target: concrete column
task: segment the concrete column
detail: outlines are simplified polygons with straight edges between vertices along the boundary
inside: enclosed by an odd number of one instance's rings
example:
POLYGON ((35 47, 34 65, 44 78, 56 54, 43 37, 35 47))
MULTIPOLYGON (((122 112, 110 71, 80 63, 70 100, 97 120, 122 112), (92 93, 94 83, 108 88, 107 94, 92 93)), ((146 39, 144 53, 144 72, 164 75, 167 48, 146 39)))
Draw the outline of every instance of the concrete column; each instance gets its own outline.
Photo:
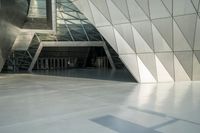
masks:
POLYGON ((46 70, 49 69, 49 63, 47 62, 49 62, 47 57, 45 60, 45 68, 46 70))
POLYGON ((39 69, 39 60, 37 60, 36 69, 39 69))
POLYGON ((57 65, 57 69, 60 69, 60 62, 59 58, 55 59, 57 60, 57 64, 55 65, 57 65))
POLYGON ((45 61, 42 57, 41 62, 41 69, 42 69, 46 68, 44 67, 45 65, 44 61, 45 61))
POLYGON ((68 60, 69 59, 65 58, 65 69, 69 68, 68 67, 68 60))
POLYGON ((55 70, 56 69, 55 58, 53 58, 53 69, 55 70))
POLYGON ((50 58, 50 70, 54 69, 53 68, 53 60, 54 59, 50 58))
POLYGON ((65 58, 63 58, 63 69, 65 69, 65 58))
POLYGON ((59 69, 62 69, 62 61, 60 57, 59 60, 59 69))

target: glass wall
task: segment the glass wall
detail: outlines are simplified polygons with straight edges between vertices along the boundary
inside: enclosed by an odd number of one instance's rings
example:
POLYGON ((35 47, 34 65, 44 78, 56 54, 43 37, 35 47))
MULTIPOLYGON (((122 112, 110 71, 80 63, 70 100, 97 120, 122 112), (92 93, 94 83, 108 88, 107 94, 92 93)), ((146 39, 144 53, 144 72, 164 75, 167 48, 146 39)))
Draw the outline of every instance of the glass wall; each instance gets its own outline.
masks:
POLYGON ((78 10, 70 0, 57 0, 57 28, 58 40, 62 40, 81 41, 95 41, 102 40, 101 36, 94 26, 93 25, 89 23, 88 19, 78 10))
POLYGON ((31 0, 30 3, 29 11, 28 16, 30 18, 46 18, 46 0, 31 0))

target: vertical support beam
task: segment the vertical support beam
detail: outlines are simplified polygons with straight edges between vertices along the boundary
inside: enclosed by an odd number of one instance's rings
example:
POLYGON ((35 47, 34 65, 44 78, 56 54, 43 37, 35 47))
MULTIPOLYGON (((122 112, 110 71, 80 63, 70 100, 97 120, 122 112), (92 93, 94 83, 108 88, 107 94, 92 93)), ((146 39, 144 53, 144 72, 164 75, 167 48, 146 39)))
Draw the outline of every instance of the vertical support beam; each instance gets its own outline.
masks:
POLYGON ((45 68, 45 62, 44 64, 45 59, 43 58, 41 58, 41 69, 44 70, 45 68))
POLYGON ((47 13, 46 11, 47 19, 47 23, 50 28, 55 32, 56 32, 56 0, 46 0, 46 5, 47 13))
POLYGON ((87 55, 84 62, 84 67, 86 67, 88 58, 90 52, 90 48, 88 48, 87 53, 87 55))
POLYGON ((53 68, 53 60, 54 59, 50 58, 50 70, 54 69, 53 68))
POLYGON ((60 59, 59 58, 55 59, 57 60, 57 65, 56 63, 57 69, 60 69, 60 59))
POLYGON ((49 65, 48 58, 45 58, 45 69, 48 70, 49 69, 49 65))
POLYGON ((43 47, 42 43, 40 43, 40 46, 39 46, 35 55, 33 58, 33 59, 29 68, 28 71, 31 72, 40 54, 43 47))
MULTIPOLYGON (((57 20, 56 22, 57 18, 57 7, 56 0, 51 0, 52 2, 52 28, 55 34, 56 32, 57 20)), ((49 0, 47 0, 47 1, 48 1, 49 0)))
POLYGON ((52 20, 53 17, 52 14, 53 16, 52 11, 52 1, 50 0, 46 0, 46 13, 47 19, 47 23, 50 28, 53 28, 53 24, 52 26, 53 21, 52 20))
POLYGON ((78 12, 76 12, 78 17, 79 17, 82 28, 86 36, 88 41, 90 41, 89 37, 86 31, 82 21, 80 16, 78 12))
POLYGON ((68 60, 69 59, 65 58, 65 69, 68 68, 68 60))
POLYGON ((56 61, 55 60, 57 59, 53 58, 53 70, 57 69, 56 68, 56 61))
POLYGON ((108 48, 105 43, 104 43, 103 47, 107 56, 108 59, 113 70, 116 70, 116 68, 113 61, 110 53, 108 49, 108 48))

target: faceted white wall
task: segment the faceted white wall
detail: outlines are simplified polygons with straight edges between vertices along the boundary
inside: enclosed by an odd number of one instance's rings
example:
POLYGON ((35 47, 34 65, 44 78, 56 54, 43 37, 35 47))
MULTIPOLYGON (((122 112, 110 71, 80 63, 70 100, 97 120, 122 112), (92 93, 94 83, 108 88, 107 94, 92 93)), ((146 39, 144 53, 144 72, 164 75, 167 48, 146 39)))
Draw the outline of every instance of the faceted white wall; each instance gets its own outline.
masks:
POLYGON ((121 59, 132 74, 139 82, 157 82, 180 81, 200 80, 200 0, 72 0, 74 3, 96 27, 99 31, 119 55, 121 59))

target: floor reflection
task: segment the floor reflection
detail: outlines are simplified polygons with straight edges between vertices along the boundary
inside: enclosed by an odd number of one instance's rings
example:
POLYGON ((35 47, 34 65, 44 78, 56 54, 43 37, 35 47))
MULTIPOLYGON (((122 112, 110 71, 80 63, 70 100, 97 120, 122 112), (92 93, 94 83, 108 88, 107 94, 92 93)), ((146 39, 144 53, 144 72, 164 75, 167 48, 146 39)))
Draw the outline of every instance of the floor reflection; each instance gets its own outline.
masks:
POLYGON ((125 82, 114 80, 109 80, 85 78, 81 78, 62 76, 57 76, 33 74, 3 74, 0 83, 0 132, 5 133, 60 133, 87 133, 129 133, 133 132, 142 133, 199 133, 200 129, 200 82, 181 82, 173 83, 151 84, 140 84, 129 82, 125 82))
POLYGON ((179 83, 173 83, 153 84, 144 84, 138 85, 135 89, 128 97, 126 103, 127 106, 134 107, 151 111, 160 112, 174 116, 178 117, 195 122, 200 123, 200 116, 198 112, 199 110, 200 112, 200 103, 199 105, 200 100, 199 95, 200 97, 200 83, 198 82, 181 82, 179 83))
POLYGON ((33 71, 35 74, 48 75, 60 76, 69 77, 83 78, 94 79, 111 80, 117 81, 130 82, 136 82, 136 81, 129 72, 125 69, 111 70, 113 69, 70 69, 66 70, 41 70, 33 71))

